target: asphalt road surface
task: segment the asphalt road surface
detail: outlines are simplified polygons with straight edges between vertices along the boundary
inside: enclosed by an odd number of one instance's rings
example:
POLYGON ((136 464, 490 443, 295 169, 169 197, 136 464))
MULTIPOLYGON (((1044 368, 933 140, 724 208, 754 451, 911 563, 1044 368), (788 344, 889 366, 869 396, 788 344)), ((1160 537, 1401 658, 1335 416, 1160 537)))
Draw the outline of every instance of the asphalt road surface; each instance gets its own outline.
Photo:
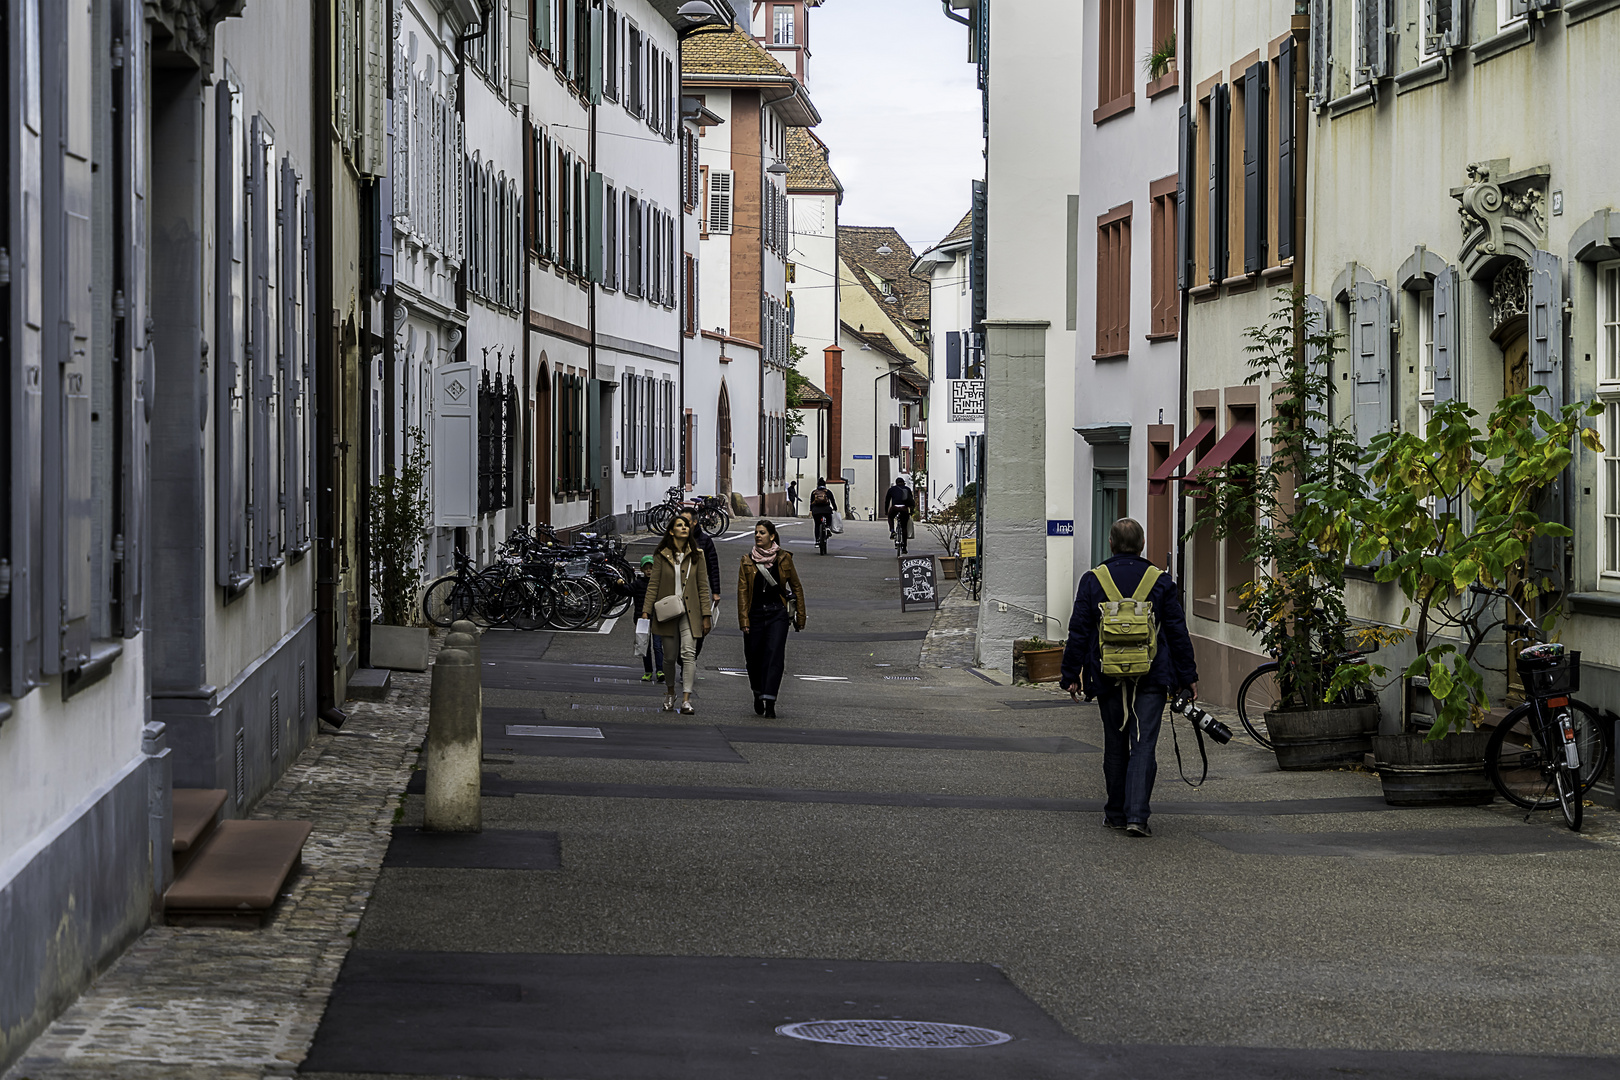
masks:
POLYGON ((625 1080, 1056 1078, 1612 1078, 1620 1074, 1620 862, 1613 810, 1595 809, 1584 837, 1504 808, 1390 810, 1366 771, 1280 774, 1270 754, 1240 740, 1212 750, 1211 778, 1197 791, 1180 783, 1167 734, 1162 743, 1152 840, 1104 829, 1097 712, 1044 690, 999 686, 966 669, 918 666, 932 612, 900 612, 895 560, 881 524, 853 523, 821 558, 803 521, 782 530, 803 577, 810 613, 806 633, 791 635, 778 720, 753 715, 736 624, 734 581, 748 539, 721 541, 725 605, 699 663, 695 717, 660 713, 661 687, 641 683, 628 617, 606 634, 486 634, 484 835, 447 841, 418 835, 422 799, 414 794, 302 1074, 625 1080), (777 1029, 792 1025, 860 1045, 796 1038, 777 1029))

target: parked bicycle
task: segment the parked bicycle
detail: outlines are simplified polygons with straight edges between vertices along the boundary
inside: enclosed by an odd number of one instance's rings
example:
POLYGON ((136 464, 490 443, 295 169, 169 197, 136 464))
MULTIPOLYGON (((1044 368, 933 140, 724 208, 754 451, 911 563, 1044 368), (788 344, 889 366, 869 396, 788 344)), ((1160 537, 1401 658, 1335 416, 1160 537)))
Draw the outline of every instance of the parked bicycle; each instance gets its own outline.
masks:
POLYGON ((1580 653, 1566 649, 1561 643, 1548 642, 1538 624, 1507 590, 1490 590, 1511 606, 1523 621, 1504 625, 1506 631, 1532 643, 1517 652, 1517 668, 1527 698, 1497 724, 1485 748, 1485 772, 1501 796, 1529 811, 1558 807, 1569 829, 1581 830, 1585 795, 1602 774, 1612 754, 1611 725, 1603 721, 1594 707, 1569 695, 1580 689, 1580 653))
POLYGON ((723 496, 697 496, 687 497, 684 488, 678 485, 667 489, 665 502, 648 509, 646 521, 649 531, 662 534, 666 532, 675 515, 684 509, 693 510, 697 516, 698 526, 712 537, 723 538, 730 529, 730 514, 723 496))
MULTIPOLYGON (((1280 708, 1284 700, 1281 662, 1274 659, 1256 667, 1241 684, 1237 700, 1237 713, 1243 726, 1256 743, 1267 749, 1274 749, 1264 722, 1264 713, 1280 708)), ((1329 629, 1318 637, 1314 656, 1316 685, 1326 688, 1341 664, 1354 664, 1374 650, 1370 648, 1346 648, 1346 640, 1350 627, 1338 626, 1329 629)), ((1377 705, 1376 695, 1368 684, 1358 684, 1348 689, 1335 701, 1335 705, 1352 706, 1377 705)), ((1290 679, 1288 683, 1297 683, 1302 680, 1290 679)))

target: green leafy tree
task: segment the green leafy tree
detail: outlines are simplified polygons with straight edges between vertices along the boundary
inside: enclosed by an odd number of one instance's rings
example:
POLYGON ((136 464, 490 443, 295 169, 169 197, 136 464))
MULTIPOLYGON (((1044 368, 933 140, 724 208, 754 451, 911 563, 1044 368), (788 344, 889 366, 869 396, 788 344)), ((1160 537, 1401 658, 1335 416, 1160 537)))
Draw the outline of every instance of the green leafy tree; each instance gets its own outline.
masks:
MULTIPOLYGON (((1383 434, 1372 440, 1366 458, 1368 487, 1365 493, 1346 492, 1325 501, 1333 517, 1322 535, 1324 549, 1347 553, 1353 564, 1376 565, 1376 580, 1397 583, 1409 604, 1401 622, 1408 622, 1415 606, 1417 656, 1403 674, 1426 678, 1437 709, 1431 740, 1462 729, 1490 706, 1477 653, 1489 635, 1511 619, 1501 604, 1481 600, 1474 587, 1514 589, 1550 635, 1561 612, 1563 593, 1555 579, 1533 577, 1529 563, 1532 545, 1572 536, 1570 528, 1541 514, 1545 490, 1571 465, 1577 440, 1595 453, 1603 450, 1597 431, 1582 424, 1585 417, 1601 415, 1602 405, 1584 402, 1567 404, 1553 414, 1538 406, 1534 397, 1548 393, 1541 386, 1498 401, 1482 428, 1475 425, 1480 413, 1459 400, 1440 403, 1422 433, 1383 434)), ((1378 673, 1370 664, 1344 665, 1335 678, 1336 685, 1378 673)))
POLYGON ((410 626, 416 613, 417 589, 421 581, 419 554, 423 537, 431 521, 431 506, 426 484, 428 457, 422 428, 412 427, 404 432, 404 464, 392 475, 385 475, 371 486, 369 527, 373 596, 383 624, 410 626))
POLYGON ((1332 699, 1332 667, 1324 668, 1319 658, 1336 650, 1346 619, 1344 600, 1345 565, 1342 551, 1322 542, 1341 495, 1359 495, 1363 485, 1355 467, 1359 451, 1352 435, 1329 422, 1329 404, 1335 390, 1330 375, 1330 357, 1343 351, 1334 332, 1308 317, 1301 292, 1282 290, 1267 321, 1244 332, 1250 373, 1246 382, 1271 386, 1272 415, 1266 420, 1265 452, 1256 463, 1231 464, 1193 473, 1208 493, 1186 536, 1207 528, 1215 539, 1243 545, 1254 567, 1255 579, 1234 587, 1250 631, 1257 635, 1264 649, 1278 657, 1282 706, 1318 707, 1332 699))
POLYGON ((810 385, 810 380, 798 371, 797 365, 807 352, 806 347, 790 342, 789 351, 789 365, 786 371, 786 399, 785 438, 790 445, 793 438, 802 432, 803 422, 802 414, 798 410, 802 407, 805 388, 810 385))

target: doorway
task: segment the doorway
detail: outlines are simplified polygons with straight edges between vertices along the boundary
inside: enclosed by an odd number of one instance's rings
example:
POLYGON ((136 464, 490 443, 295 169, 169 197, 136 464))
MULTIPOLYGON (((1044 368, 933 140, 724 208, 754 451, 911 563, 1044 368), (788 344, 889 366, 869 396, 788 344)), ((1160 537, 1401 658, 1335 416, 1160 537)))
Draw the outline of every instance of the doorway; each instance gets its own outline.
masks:
MULTIPOLYGON (((1504 322, 1493 335, 1502 349, 1503 397, 1526 391, 1530 385, 1528 361, 1529 336, 1527 318, 1521 314, 1504 322)), ((1505 631, 1507 652, 1507 702, 1511 708, 1525 701, 1525 692, 1514 659, 1519 651, 1532 643, 1528 637, 1505 631)), ((1534 617, 1538 615, 1527 602, 1524 578, 1510 573, 1503 584, 1514 600, 1534 617)))
POLYGON ((716 484, 717 494, 729 497, 732 492, 732 459, 733 455, 731 409, 727 387, 722 383, 717 409, 717 465, 716 484))
POLYGON ((1114 522, 1128 515, 1128 469, 1105 468, 1093 470, 1094 478, 1092 501, 1092 565, 1097 566, 1110 557, 1109 533, 1114 522))
POLYGON ((542 354, 536 386, 536 422, 533 427, 534 439, 536 521, 551 524, 553 507, 552 435, 552 391, 549 365, 542 354))

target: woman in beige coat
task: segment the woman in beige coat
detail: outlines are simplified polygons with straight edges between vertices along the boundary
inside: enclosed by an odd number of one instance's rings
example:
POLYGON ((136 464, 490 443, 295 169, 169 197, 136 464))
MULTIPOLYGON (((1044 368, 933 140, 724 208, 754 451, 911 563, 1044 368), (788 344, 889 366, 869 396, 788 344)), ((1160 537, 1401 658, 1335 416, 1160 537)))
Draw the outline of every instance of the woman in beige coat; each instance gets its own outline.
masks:
POLYGON ((691 701, 695 672, 696 642, 708 633, 712 626, 710 586, 703 553, 691 541, 691 525, 683 518, 676 516, 655 553, 641 615, 652 620, 651 630, 662 637, 666 692, 663 711, 673 711, 677 657, 680 665, 684 696, 679 711, 687 716, 696 713, 691 701), (661 620, 654 614, 659 601, 669 597, 680 597, 680 613, 661 620))

